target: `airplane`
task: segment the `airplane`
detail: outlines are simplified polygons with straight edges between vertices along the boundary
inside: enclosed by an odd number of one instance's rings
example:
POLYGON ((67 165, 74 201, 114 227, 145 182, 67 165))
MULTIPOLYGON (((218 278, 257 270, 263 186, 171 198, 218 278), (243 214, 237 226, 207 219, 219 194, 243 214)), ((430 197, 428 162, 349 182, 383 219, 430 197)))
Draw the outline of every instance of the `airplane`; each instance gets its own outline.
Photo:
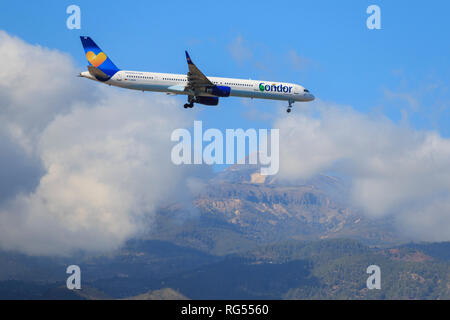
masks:
POLYGON ((237 79, 231 78, 207 77, 194 64, 187 51, 185 52, 189 70, 187 75, 176 74, 120 70, 104 52, 97 45, 90 37, 80 36, 89 64, 88 71, 81 72, 79 76, 113 86, 134 90, 145 91, 162 92, 171 95, 188 95, 188 103, 184 104, 184 109, 193 108, 195 103, 210 106, 218 106, 219 98, 234 97, 279 100, 288 102, 287 112, 290 113, 295 102, 307 102, 312 101, 316 98, 301 85, 290 83, 237 79))

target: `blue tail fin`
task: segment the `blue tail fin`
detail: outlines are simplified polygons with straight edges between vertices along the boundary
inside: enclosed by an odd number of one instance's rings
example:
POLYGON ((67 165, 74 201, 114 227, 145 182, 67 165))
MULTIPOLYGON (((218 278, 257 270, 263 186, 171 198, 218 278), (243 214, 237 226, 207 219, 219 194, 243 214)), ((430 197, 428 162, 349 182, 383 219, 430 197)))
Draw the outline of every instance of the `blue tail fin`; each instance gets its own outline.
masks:
POLYGON ((97 68, 110 77, 111 77, 120 70, 110 59, 97 45, 91 38, 86 36, 80 37, 86 54, 86 58, 93 67, 97 68))

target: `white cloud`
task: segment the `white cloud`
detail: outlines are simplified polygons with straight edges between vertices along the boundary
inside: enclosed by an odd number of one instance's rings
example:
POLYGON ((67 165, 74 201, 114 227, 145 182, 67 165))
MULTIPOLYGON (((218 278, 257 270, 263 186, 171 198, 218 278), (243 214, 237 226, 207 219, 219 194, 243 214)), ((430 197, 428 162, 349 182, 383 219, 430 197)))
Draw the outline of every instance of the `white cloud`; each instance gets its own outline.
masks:
MULTIPOLYGON (((173 129, 192 125, 193 116, 182 112, 176 100, 162 96, 152 96, 112 89, 99 84, 85 85, 88 80, 76 78, 77 71, 68 57, 58 52, 27 44, 2 32, 0 36, 0 55, 7 54, 7 59, 0 60, 2 105, 0 122, 8 127, 10 143, 14 143, 25 150, 31 160, 38 162, 43 169, 43 174, 35 187, 22 192, 4 202, 0 210, 0 246, 4 249, 11 249, 33 254, 59 255, 81 250, 100 252, 117 248, 130 238, 136 236, 150 228, 155 209, 168 201, 182 200, 189 196, 191 167, 175 167, 170 160, 171 146, 170 135, 173 129)), ((10 161, 2 170, 9 171, 14 164, 10 161)), ((6 185, 11 181, 1 181, 6 185)))
POLYGON ((401 230, 416 238, 438 240, 450 240, 450 144, 450 140, 442 137, 436 132, 417 131, 407 127, 398 125, 383 117, 374 117, 356 112, 350 108, 318 102, 315 106, 319 112, 319 116, 297 114, 279 119, 274 127, 280 129, 280 176, 285 179, 294 179, 305 178, 327 170, 339 171, 352 179, 352 202, 371 216, 396 215, 401 230))
POLYGON ((0 92, 1 98, 0 121, 4 129, 25 148, 30 152, 37 136, 54 117, 55 115, 69 112, 74 103, 85 101, 92 101, 97 91, 87 89, 91 86, 75 77, 79 73, 74 69, 71 57, 55 50, 30 45, 18 38, 11 36, 0 30, 0 54, 2 58, 0 62, 0 92))
POLYGON ((390 90, 386 89, 384 91, 384 95, 386 99, 394 101, 402 101, 406 102, 409 108, 413 111, 418 111, 420 104, 420 100, 413 95, 414 94, 408 93, 394 92, 390 90))
MULTIPOLYGON (((194 168, 173 166, 170 160, 170 134, 173 129, 192 126, 193 113, 183 113, 175 100, 161 96, 116 90, 75 77, 78 72, 68 56, 59 52, 31 45, 0 31, 0 147, 3 152, 0 156, 1 174, 0 189, 0 247, 35 254, 67 254, 77 250, 102 251, 115 249, 129 239, 150 228, 155 208, 169 200, 182 200, 189 196, 189 189, 196 189, 202 184, 192 178, 194 168)), ((339 170, 353 179, 352 200, 372 216, 395 214, 403 231, 425 240, 450 240, 450 141, 433 132, 416 131, 393 123, 385 118, 376 118, 361 114, 351 109, 320 103, 314 104, 320 112, 320 117, 300 113, 280 118, 274 127, 280 128, 281 156, 280 176, 286 179, 304 178, 329 169, 339 170)))
POLYGON ((250 48, 246 46, 245 42, 242 36, 238 35, 234 41, 230 44, 228 48, 232 56, 237 62, 241 63, 252 58, 253 54, 250 48))
POLYGON ((288 59, 288 60, 293 68, 297 71, 304 71, 311 62, 308 58, 301 56, 294 50, 290 50, 287 55, 288 59))

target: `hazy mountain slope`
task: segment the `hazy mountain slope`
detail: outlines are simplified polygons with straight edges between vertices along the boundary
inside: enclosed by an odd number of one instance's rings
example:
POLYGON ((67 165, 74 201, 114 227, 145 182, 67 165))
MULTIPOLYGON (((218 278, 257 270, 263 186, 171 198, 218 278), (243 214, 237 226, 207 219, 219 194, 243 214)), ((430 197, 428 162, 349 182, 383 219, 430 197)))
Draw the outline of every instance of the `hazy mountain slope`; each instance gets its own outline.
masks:
MULTIPOLYGON (((423 260, 413 261, 397 259, 384 250, 372 249, 352 240, 327 240, 315 242, 302 242, 294 241, 262 247, 236 256, 229 257, 218 263, 201 267, 197 270, 185 273, 165 280, 164 284, 177 287, 180 292, 194 299, 308 299, 450 299, 450 264, 432 260, 423 260), (365 269, 373 264, 380 266, 382 273, 382 290, 367 290, 366 283, 368 276, 365 269)), ((389 250, 403 250, 397 247, 389 250)), ((421 251, 415 255, 424 255, 421 251)))
POLYGON ((187 300, 189 299, 180 293, 172 289, 168 288, 157 290, 148 292, 137 296, 126 298, 123 300, 187 300))
POLYGON ((216 178, 210 180, 204 190, 197 195, 193 203, 198 213, 193 215, 181 204, 175 204, 160 211, 156 221, 156 226, 149 238, 175 242, 180 245, 193 247, 214 254, 223 255, 248 249, 262 243, 272 243, 289 239, 306 240, 315 240, 333 238, 353 238, 367 244, 386 245, 398 244, 405 240, 398 236, 391 220, 386 218, 371 221, 359 211, 346 204, 348 189, 342 180, 322 174, 306 181, 288 184, 277 181, 275 177, 262 177, 256 166, 233 166, 218 174, 216 178))
POLYGON ((165 253, 167 244, 163 243, 157 248, 158 242, 149 242, 143 247, 137 246, 138 251, 128 249, 126 262, 123 254, 116 258, 111 257, 103 261, 94 259, 89 261, 90 267, 82 266, 82 291, 68 291, 63 280, 57 282, 8 280, 0 282, 0 299, 111 299, 133 297, 130 299, 175 299, 187 297, 191 299, 450 299, 450 262, 440 257, 427 254, 443 244, 420 244, 420 250, 414 244, 389 248, 370 248, 354 240, 333 239, 317 241, 290 241, 262 246, 236 254, 204 260, 194 268, 198 256, 192 249, 185 248, 191 255, 178 260, 169 257, 184 248, 177 247, 171 252, 165 253), (369 291, 366 287, 367 267, 373 264, 380 266, 382 273, 382 290, 369 291), (167 273, 162 272, 152 273, 149 270, 160 270, 171 265, 171 271, 167 273), (143 261, 151 262, 151 266, 146 267, 143 261), (191 268, 185 268, 184 263, 190 264, 191 268), (101 270, 106 274, 101 277, 101 270), (145 258, 148 254, 152 259, 145 258))
POLYGON ((120 298, 137 295, 141 293, 156 288, 152 284, 159 283, 162 278, 192 270, 200 266, 218 261, 219 258, 191 248, 180 247, 171 243, 159 241, 130 241, 124 248, 108 255, 92 256, 75 256, 70 258, 32 257, 15 253, 1 252, 0 257, 0 268, 2 276, 0 280, 0 299, 43 299, 55 297, 59 295, 63 298, 91 299, 120 298), (67 278, 66 267, 73 264, 79 265, 82 272, 82 292, 75 291, 76 295, 64 287, 67 278), (98 293, 90 289, 98 289, 98 293))
POLYGON ((232 299, 308 299, 312 298, 369 299, 375 298, 404 299, 441 299, 449 297, 449 251, 449 243, 426 244, 403 244, 406 240, 397 236, 389 219, 371 221, 346 202, 348 189, 344 181, 334 177, 319 175, 308 180, 288 184, 271 177, 262 177, 255 166, 234 166, 216 175, 195 197, 192 204, 176 203, 159 210, 154 223, 145 240, 130 240, 122 249, 106 254, 93 256, 80 254, 65 258, 31 257, 13 252, 0 252, 0 299, 54 299, 112 299, 132 297, 146 299, 177 298, 168 287, 191 299, 227 298, 232 299), (71 292, 65 288, 66 268, 74 263, 82 268, 82 291, 71 292), (368 291, 365 286, 367 275, 365 271, 370 264, 378 264, 382 269, 383 291, 368 291), (354 240, 340 240, 347 237, 354 240))

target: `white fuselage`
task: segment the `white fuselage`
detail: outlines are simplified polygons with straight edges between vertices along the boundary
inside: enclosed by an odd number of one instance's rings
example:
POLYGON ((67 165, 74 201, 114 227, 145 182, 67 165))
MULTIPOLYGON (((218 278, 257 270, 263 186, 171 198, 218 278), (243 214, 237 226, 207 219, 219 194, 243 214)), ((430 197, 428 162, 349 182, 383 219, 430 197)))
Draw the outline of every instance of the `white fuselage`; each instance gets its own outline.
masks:
MULTIPOLYGON (((218 86, 225 86, 231 88, 230 96, 239 97, 265 99, 280 100, 294 102, 304 102, 314 100, 314 96, 302 86, 296 84, 267 81, 249 80, 229 78, 207 77, 211 82, 218 86)), ((105 82, 106 84, 123 88, 142 91, 164 92, 170 94, 192 95, 193 91, 185 90, 188 83, 187 75, 158 73, 120 70, 113 77, 105 82)), ((80 76, 97 81, 89 72, 82 72, 80 76)), ((205 92, 196 92, 195 96, 214 96, 205 92)))

